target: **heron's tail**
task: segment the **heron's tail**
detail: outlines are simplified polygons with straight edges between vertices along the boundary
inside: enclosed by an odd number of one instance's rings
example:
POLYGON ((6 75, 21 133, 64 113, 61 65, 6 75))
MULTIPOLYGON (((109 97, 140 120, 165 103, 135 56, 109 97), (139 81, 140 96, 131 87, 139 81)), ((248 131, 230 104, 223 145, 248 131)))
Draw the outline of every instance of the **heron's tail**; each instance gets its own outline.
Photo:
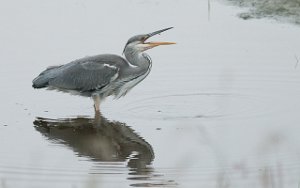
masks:
POLYGON ((39 76, 35 78, 32 82, 32 87, 37 89, 42 88, 43 88, 47 87, 49 82, 49 78, 44 75, 39 75, 39 76))
POLYGON ((50 67, 49 67, 44 71, 37 76, 32 82, 32 87, 37 89, 42 88, 44 88, 48 86, 49 85, 49 81, 54 78, 55 78, 55 73, 57 73, 58 72, 54 70, 58 70, 56 69, 62 66, 52 66, 50 67))

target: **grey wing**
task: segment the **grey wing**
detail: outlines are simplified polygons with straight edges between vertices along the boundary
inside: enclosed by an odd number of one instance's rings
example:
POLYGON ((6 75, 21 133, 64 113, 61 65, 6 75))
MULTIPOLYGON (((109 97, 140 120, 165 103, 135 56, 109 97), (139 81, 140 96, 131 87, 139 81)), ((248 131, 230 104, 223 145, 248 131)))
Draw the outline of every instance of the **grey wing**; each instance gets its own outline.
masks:
POLYGON ((115 66, 104 63, 91 61, 84 62, 73 62, 59 68, 60 74, 55 77, 49 81, 49 85, 60 89, 75 90, 83 92, 84 91, 89 91, 93 90, 100 89, 108 84, 114 80, 118 77, 118 71, 119 69, 115 66))

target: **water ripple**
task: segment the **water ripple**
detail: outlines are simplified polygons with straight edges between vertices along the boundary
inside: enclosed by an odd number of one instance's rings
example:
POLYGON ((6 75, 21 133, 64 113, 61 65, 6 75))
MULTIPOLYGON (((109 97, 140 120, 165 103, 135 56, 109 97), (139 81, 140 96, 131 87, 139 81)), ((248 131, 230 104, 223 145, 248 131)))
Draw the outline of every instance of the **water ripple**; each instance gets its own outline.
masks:
POLYGON ((231 93, 186 93, 180 94, 165 95, 146 98, 133 101, 123 106, 123 110, 127 112, 129 116, 133 116, 141 118, 170 120, 191 119, 206 118, 210 119, 227 118, 243 118, 263 115, 272 111, 273 109, 267 106, 270 104, 271 100, 265 97, 262 97, 231 93))

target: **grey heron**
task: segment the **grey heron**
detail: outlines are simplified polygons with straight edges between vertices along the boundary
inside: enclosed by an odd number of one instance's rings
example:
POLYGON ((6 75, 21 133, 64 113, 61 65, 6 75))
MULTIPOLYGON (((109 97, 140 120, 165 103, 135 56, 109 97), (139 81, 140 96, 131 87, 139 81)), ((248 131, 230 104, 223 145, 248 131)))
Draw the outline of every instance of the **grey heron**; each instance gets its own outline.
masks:
POLYGON ((146 34, 137 35, 130 38, 126 44, 123 53, 126 58, 112 54, 104 54, 82 58, 63 65, 49 67, 38 75, 33 81, 33 88, 43 88, 52 89, 86 97, 92 97, 94 101, 94 107, 96 112, 100 112, 100 102, 108 96, 115 96, 115 98, 119 98, 127 94, 127 92, 144 79, 149 73, 152 66, 152 62, 149 56, 144 51, 160 45, 167 45, 176 44, 173 42, 146 42, 146 40, 153 36, 161 33, 174 27, 170 27, 146 34))

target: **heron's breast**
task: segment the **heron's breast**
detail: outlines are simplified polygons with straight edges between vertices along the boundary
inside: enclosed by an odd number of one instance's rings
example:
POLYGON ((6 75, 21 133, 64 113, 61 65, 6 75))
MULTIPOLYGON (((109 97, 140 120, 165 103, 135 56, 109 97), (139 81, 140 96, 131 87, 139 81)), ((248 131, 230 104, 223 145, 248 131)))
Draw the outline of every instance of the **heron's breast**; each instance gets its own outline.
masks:
POLYGON ((139 83, 146 78, 149 73, 151 69, 151 66, 149 66, 148 70, 143 74, 130 80, 122 80, 118 83, 116 88, 114 94, 116 98, 119 98, 127 94, 128 91, 130 90, 139 83))

